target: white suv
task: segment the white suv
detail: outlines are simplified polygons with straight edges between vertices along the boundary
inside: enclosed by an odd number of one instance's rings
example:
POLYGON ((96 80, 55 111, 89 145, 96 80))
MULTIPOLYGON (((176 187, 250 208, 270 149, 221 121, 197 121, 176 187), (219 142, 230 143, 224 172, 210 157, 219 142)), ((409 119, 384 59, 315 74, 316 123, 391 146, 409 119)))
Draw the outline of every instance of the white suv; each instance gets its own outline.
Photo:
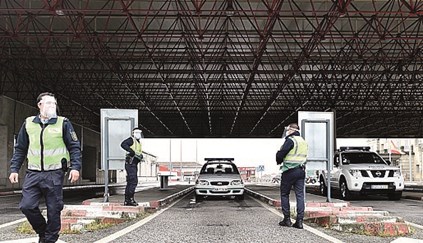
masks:
MULTIPOLYGON (((355 194, 385 194, 392 200, 398 200, 401 198, 404 187, 404 179, 400 172, 400 168, 392 166, 375 152, 370 152, 370 147, 342 147, 335 153, 333 170, 331 172, 331 187, 339 190, 341 198, 346 200, 351 198, 355 194)), ((326 195, 327 189, 326 181, 327 182, 325 170, 319 174, 320 189, 321 195, 326 195)))

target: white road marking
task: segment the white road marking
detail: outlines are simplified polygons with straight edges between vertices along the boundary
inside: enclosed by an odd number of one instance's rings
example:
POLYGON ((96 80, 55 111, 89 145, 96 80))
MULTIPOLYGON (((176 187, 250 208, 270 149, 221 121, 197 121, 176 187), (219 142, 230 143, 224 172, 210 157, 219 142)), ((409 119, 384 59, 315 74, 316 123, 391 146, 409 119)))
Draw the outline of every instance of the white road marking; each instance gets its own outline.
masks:
MULTIPOLYGON (((342 243, 342 241, 324 233, 312 227, 303 224, 305 230, 306 230, 312 233, 329 241, 336 243, 342 243)), ((283 217, 282 213, 277 210, 273 207, 264 203, 261 201, 255 198, 251 197, 253 199, 271 212, 281 217, 281 218, 283 217)))
POLYGON ((0 229, 6 227, 19 223, 26 221, 26 218, 24 218, 10 222, 0 225, 0 229))
POLYGON ((117 232, 99 240, 94 242, 95 243, 106 243, 114 240, 129 233, 130 232, 142 226, 161 214, 186 197, 189 193, 184 196, 176 201, 165 208, 160 210, 153 214, 143 219, 132 225, 117 232))

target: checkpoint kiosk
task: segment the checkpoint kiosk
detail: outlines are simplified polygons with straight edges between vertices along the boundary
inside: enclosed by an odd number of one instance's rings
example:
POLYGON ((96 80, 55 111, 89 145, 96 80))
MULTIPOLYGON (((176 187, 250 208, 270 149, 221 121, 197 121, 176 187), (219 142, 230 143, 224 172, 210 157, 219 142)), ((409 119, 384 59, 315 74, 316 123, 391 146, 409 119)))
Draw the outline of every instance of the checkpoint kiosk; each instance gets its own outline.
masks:
POLYGON ((124 165, 125 151, 120 148, 120 143, 130 135, 132 130, 138 123, 138 110, 132 109, 101 109, 101 168, 104 172, 105 191, 104 194, 104 202, 109 202, 109 190, 108 186, 109 182, 109 170, 124 170, 124 165))
POLYGON ((331 202, 330 185, 330 172, 333 166, 333 160, 335 144, 335 126, 334 113, 331 112, 298 111, 298 123, 300 127, 300 134, 308 142, 308 156, 306 166, 306 170, 326 170, 328 175, 327 180, 328 189, 327 196, 327 202, 331 202))

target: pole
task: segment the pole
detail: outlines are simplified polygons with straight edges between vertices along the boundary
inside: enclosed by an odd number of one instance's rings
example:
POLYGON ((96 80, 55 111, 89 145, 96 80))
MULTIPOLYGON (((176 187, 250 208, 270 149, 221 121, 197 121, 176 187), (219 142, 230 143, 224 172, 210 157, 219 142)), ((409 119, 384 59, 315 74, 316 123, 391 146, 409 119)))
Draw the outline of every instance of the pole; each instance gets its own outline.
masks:
POLYGON ((409 178, 411 183, 413 181, 412 168, 412 163, 411 159, 412 151, 411 152, 412 148, 411 144, 410 143, 409 150, 409 171, 410 175, 409 178))
POLYGON ((171 176, 172 174, 172 168, 173 170, 172 165, 172 151, 171 140, 170 138, 169 143, 170 148, 169 150, 170 154, 168 155, 170 156, 169 161, 169 170, 171 176))
POLYGON ((182 168, 182 140, 180 140, 180 179, 181 183, 183 181, 182 168))

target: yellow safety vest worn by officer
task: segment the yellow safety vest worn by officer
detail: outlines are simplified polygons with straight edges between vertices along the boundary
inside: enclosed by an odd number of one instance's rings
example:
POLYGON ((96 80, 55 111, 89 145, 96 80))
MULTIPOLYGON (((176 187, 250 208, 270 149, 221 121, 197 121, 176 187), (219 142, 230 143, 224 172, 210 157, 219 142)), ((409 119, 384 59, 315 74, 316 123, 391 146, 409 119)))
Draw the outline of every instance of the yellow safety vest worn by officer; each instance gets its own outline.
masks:
POLYGON ((41 125, 38 123, 33 122, 34 116, 26 118, 25 126, 29 139, 29 144, 27 157, 28 159, 28 169, 32 170, 43 171, 43 170, 47 171, 61 169, 62 165, 61 161, 64 157, 68 162, 70 158, 69 153, 63 140, 63 127, 64 117, 58 116, 55 124, 49 124, 41 125))
POLYGON ((290 169, 295 168, 304 164, 305 164, 307 157, 308 145, 306 141, 300 136, 291 136, 286 139, 290 139, 294 142, 294 146, 288 153, 285 157, 283 163, 284 164, 280 166, 280 171, 284 172, 290 169))
POLYGON ((142 146, 141 144, 137 139, 133 138, 132 137, 133 141, 133 145, 130 146, 130 148, 134 151, 136 155, 140 156, 142 153, 142 146))

